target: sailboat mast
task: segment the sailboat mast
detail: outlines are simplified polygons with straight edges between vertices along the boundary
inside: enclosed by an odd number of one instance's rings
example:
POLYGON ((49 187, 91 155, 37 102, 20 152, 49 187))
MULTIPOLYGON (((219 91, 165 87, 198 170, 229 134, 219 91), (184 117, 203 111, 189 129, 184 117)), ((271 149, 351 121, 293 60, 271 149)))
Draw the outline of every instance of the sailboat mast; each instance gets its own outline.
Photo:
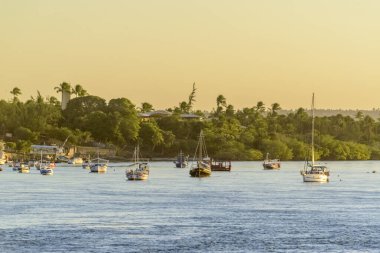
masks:
POLYGON ((202 159, 202 150, 203 142, 202 144, 203 140, 203 131, 200 132, 199 143, 199 161, 203 160, 202 159))
POLYGON ((311 145, 312 159, 312 166, 314 166, 315 159, 314 154, 314 132, 315 124, 314 120, 315 122, 314 106, 314 94, 313 92, 312 99, 312 141, 311 145))

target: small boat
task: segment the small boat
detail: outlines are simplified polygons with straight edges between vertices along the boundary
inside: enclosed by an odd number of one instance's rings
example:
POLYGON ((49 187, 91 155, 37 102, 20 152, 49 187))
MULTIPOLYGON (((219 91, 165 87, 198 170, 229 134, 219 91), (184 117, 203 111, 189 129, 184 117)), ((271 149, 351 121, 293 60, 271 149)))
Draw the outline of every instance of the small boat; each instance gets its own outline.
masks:
POLYGON ((14 170, 16 170, 20 173, 29 173, 30 171, 30 170, 29 166, 25 163, 16 163, 15 168, 14 166, 14 170))
POLYGON ((129 180, 146 180, 148 179, 150 170, 148 162, 140 162, 139 146, 138 144, 135 148, 134 155, 133 154, 134 163, 131 165, 129 165, 134 167, 135 168, 126 169, 126 178, 129 180))
POLYGON ((54 171, 52 167, 51 169, 49 165, 46 166, 44 166, 40 167, 40 174, 43 175, 53 175, 54 171))
POLYGON ((108 164, 109 161, 104 159, 102 159, 98 157, 98 158, 92 160, 90 164, 90 171, 94 173, 103 173, 107 172, 108 164))
POLYGON ((199 139, 195 154, 191 168, 189 172, 190 176, 193 177, 206 177, 211 175, 211 170, 210 161, 207 155, 207 152, 204 138, 203 133, 203 131, 201 131, 199 137, 199 139))
POLYGON ((329 169, 325 166, 323 165, 315 164, 314 145, 314 123, 315 119, 314 112, 314 94, 313 92, 312 101, 312 133, 311 148, 311 152, 312 158, 310 163, 306 161, 303 170, 301 170, 300 174, 302 175, 304 183, 305 182, 328 182, 329 180, 330 173, 329 169))
POLYGON ((214 171, 231 171, 231 161, 218 161, 212 160, 211 163, 211 170, 214 171))
POLYGON ((181 150, 178 156, 177 155, 177 160, 172 162, 176 163, 175 164, 176 168, 183 168, 187 167, 188 163, 188 156, 185 156, 181 150))
POLYGON ((280 169, 281 166, 280 161, 279 159, 269 159, 269 153, 267 153, 266 158, 263 163, 263 166, 265 170, 269 170, 280 169))

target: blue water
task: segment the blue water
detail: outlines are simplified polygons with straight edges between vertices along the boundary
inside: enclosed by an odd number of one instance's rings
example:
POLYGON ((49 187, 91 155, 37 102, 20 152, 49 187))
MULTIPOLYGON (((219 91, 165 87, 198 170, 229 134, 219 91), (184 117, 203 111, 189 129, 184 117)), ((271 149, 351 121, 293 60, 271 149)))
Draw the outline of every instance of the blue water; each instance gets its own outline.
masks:
POLYGON ((7 167, 0 174, 0 252, 380 252, 380 162, 328 162, 328 166, 332 172, 329 184, 303 183, 299 171, 303 166, 303 162, 283 162, 280 171, 263 171, 260 162, 234 162, 232 172, 214 172, 210 178, 189 178, 188 169, 173 168, 173 162, 152 162, 149 181, 142 182, 125 180, 123 167, 113 167, 105 174, 92 174, 80 168, 68 167, 56 167, 54 176, 43 176, 33 168, 30 174, 20 174, 7 167))

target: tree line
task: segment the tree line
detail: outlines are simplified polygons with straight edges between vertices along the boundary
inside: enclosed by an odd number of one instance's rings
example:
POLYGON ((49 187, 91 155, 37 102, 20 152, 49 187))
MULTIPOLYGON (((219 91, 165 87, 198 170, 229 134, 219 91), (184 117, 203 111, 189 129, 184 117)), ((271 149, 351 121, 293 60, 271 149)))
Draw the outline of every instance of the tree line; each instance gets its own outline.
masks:
MULTIPOLYGON (((68 145, 94 146, 98 145, 114 148, 119 156, 128 157, 138 142, 145 157, 174 157, 180 150, 193 156, 200 130, 204 131, 207 149, 210 156, 217 159, 232 160, 262 160, 267 152, 273 158, 284 160, 304 160, 310 156, 311 125, 311 117, 306 109, 301 108, 287 114, 280 114, 281 106, 276 102, 267 107, 261 100, 251 107, 235 109, 222 94, 215 99, 215 108, 208 112, 193 110, 196 96, 196 88, 194 83, 189 98, 170 108, 166 108, 172 115, 142 119, 139 114, 153 111, 155 107, 146 101, 137 107, 128 98, 116 98, 108 101, 98 96, 91 95, 79 84, 72 87, 69 83, 64 82, 53 88, 59 93, 64 91, 76 95, 68 102, 66 110, 61 110, 61 103, 55 96, 43 97, 39 91, 24 102, 20 101, 21 90, 16 87, 10 92, 13 96, 10 101, 0 100, 0 137, 5 140, 8 148, 21 152, 28 153, 32 144, 62 144, 68 136, 68 145), (181 118, 182 113, 192 113, 201 116, 203 120, 181 118)), ((316 129, 315 134, 316 158, 323 160, 363 160, 380 158, 380 121, 360 112, 354 117, 339 115, 316 117, 315 122, 316 129)))

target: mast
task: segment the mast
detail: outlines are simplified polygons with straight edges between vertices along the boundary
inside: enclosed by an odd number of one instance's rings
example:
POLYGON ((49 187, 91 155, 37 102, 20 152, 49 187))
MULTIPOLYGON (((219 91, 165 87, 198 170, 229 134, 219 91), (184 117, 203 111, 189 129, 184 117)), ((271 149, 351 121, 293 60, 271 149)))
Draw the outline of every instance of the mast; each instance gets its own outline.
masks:
POLYGON ((315 122, 314 106, 314 94, 313 92, 312 99, 312 141, 311 145, 312 159, 312 166, 314 166, 315 159, 314 152, 314 132, 315 124, 314 120, 315 122))
POLYGON ((199 140, 199 161, 202 161, 202 150, 203 142, 202 144, 203 140, 203 130, 201 130, 199 140))

